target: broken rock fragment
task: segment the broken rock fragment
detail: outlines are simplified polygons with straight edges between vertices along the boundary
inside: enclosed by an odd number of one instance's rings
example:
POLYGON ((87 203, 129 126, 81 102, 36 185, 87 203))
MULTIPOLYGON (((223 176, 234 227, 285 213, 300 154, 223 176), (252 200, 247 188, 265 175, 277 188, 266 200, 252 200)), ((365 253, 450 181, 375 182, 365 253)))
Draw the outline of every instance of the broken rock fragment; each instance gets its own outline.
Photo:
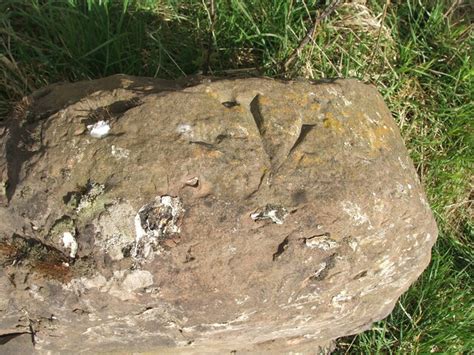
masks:
POLYGON ((256 221, 261 220, 270 220, 274 223, 279 224, 283 224, 284 220, 288 214, 287 210, 284 207, 276 205, 268 204, 263 208, 259 209, 255 212, 251 214, 251 218, 256 221))
POLYGON ((147 259, 151 256, 161 240, 162 241, 179 234, 180 229, 178 225, 184 211, 180 199, 176 197, 166 195, 156 197, 155 201, 144 206, 140 209, 134 219, 136 239, 133 254, 136 259, 147 259))
POLYGON ((391 114, 375 89, 355 80, 334 80, 329 82, 277 81, 268 79, 196 80, 168 81, 119 75, 94 81, 53 85, 25 101, 30 106, 9 119, 1 134, 0 174, 2 178, 0 218, 0 337, 20 350, 26 335, 33 339, 35 349, 44 352, 217 352, 302 352, 329 351, 332 340, 363 331, 390 313, 401 294, 413 283, 428 264, 437 229, 420 183, 391 114))

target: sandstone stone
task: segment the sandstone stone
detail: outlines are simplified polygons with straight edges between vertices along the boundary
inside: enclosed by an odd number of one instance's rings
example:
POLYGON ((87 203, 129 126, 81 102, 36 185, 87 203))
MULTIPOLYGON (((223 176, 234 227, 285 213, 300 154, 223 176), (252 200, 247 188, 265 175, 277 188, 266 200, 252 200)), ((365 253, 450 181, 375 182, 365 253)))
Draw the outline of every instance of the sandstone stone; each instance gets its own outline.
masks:
POLYGON ((89 352, 146 351, 168 352, 283 351, 327 352, 332 339, 363 331, 390 313, 401 294, 413 283, 428 264, 437 229, 415 171, 391 114, 374 88, 354 80, 336 80, 314 83, 303 81, 282 82, 268 79, 218 80, 195 78, 175 82, 117 75, 100 80, 51 86, 30 96, 28 108, 10 119, 1 137, 0 171, 3 183, 9 177, 0 214, 0 261, 4 267, 0 275, 0 335, 9 340, 18 336, 19 352, 28 334, 37 351, 89 352))

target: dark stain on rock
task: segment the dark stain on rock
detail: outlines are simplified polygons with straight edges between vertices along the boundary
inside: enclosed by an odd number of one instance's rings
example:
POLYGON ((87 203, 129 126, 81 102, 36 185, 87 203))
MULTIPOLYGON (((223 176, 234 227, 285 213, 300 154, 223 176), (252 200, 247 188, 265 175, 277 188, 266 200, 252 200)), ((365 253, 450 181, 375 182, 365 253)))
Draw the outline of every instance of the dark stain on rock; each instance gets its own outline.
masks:
POLYGON ((188 142, 191 144, 195 144, 203 147, 209 150, 216 150, 216 149, 213 144, 207 142, 199 141, 192 141, 188 142))
POLYGON ((197 259, 193 256, 192 252, 192 248, 189 248, 186 254, 185 260, 184 263, 188 263, 193 261, 197 259))
POLYGON ((308 202, 307 195, 305 190, 299 190, 295 192, 294 192, 291 196, 293 202, 298 205, 301 204, 306 203, 308 202))
POLYGON ((16 262, 20 263, 24 261, 35 262, 45 262, 58 263, 67 262, 68 258, 59 250, 40 241, 32 238, 28 238, 17 235, 13 235, 11 245, 16 250, 15 257, 16 262))
POLYGON ((121 251, 122 251, 122 253, 125 258, 130 257, 132 253, 133 245, 131 244, 129 245, 127 245, 123 247, 121 251))
POLYGON ((367 274, 367 270, 360 272, 353 277, 353 280, 355 280, 365 277, 367 274))
POLYGON ((109 111, 113 114, 115 115, 122 114, 129 110, 142 104, 142 102, 139 97, 135 97, 128 100, 120 100, 113 103, 108 106, 109 111))
POLYGON ((1 241, 0 244, 0 256, 1 266, 5 266, 14 262, 17 256, 18 252, 18 248, 9 243, 5 241, 1 241))
POLYGON ((87 224, 76 237, 77 242, 79 247, 78 252, 82 255, 88 255, 92 253, 94 247, 95 241, 95 226, 92 224, 87 224))
POLYGON ((7 266, 14 265, 18 267, 23 268, 29 272, 39 275, 48 279, 53 279, 65 283, 70 281, 73 276, 77 276, 92 275, 95 268, 91 259, 86 258, 82 258, 75 260, 70 258, 61 251, 39 240, 18 235, 13 235, 10 241, 0 241, 0 265, 7 266))
POLYGON ((78 206, 82 195, 80 191, 70 191, 72 192, 68 192, 67 194, 63 196, 63 200, 64 204, 71 208, 75 209, 78 206))
POLYGON ((44 151, 43 141, 43 123, 42 118, 40 121, 28 122, 28 118, 23 124, 17 119, 14 118, 7 121, 9 125, 9 132, 8 139, 5 146, 6 153, 7 173, 7 179, 8 183, 5 190, 6 199, 8 203, 15 193, 17 187, 20 180, 20 173, 23 167, 23 164, 37 154, 41 155, 44 151))
POLYGON ((81 123, 88 125, 96 123, 101 120, 106 121, 119 118, 123 114, 127 111, 142 104, 142 101, 137 97, 127 100, 123 100, 117 101, 111 104, 106 106, 102 106, 92 110, 85 118, 81 120, 81 123))
POLYGON ((3 265, 20 265, 26 267, 32 271, 48 278, 52 278, 62 282, 67 282, 71 277, 70 269, 68 265, 69 258, 56 248, 45 244, 38 240, 31 238, 26 238, 18 235, 14 235, 9 243, 4 241, 0 242, 0 249, 7 252, 0 256, 0 263, 3 265))
POLYGON ((210 199, 206 198, 203 203, 204 203, 205 206, 209 208, 211 208, 213 205, 213 201, 210 199))
POLYGON ((48 278, 51 278, 59 281, 65 283, 69 282, 72 278, 71 268, 65 263, 57 263, 45 261, 40 261, 35 263, 34 267, 34 271, 48 278))
POLYGON ((227 108, 232 108, 236 106, 239 106, 240 104, 234 100, 230 101, 222 102, 222 105, 226 107, 227 108))

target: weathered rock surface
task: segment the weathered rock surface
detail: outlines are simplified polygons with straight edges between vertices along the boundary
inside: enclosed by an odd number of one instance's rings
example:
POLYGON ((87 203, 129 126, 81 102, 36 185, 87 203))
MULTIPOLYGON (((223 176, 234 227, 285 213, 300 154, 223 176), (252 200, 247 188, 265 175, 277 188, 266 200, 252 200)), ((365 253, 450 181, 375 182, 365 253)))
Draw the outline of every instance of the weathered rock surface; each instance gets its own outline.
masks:
POLYGON ((192 351, 315 351, 333 339, 363 331, 390 313, 399 296, 412 284, 428 264, 437 229, 416 174, 390 112, 374 88, 353 80, 337 80, 321 83, 272 81, 267 79, 209 80, 173 82, 115 75, 101 80, 51 86, 34 94, 1 133, 0 175, 4 186, 0 216, 0 335, 12 349, 17 338, 20 350, 30 338, 39 351, 192 351))

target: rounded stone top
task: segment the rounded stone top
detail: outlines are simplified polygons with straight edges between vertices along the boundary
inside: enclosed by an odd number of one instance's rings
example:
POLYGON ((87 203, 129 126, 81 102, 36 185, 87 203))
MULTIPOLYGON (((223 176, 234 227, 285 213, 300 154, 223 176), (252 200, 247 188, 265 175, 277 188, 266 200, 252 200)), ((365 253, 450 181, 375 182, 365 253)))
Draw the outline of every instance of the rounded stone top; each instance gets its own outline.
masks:
POLYGON ((118 75, 94 81, 54 85, 33 94, 3 132, 0 171, 4 188, 0 213, 0 260, 5 267, 0 275, 1 324, 11 324, 0 330, 5 334, 11 329, 30 331, 31 320, 35 318, 36 347, 41 350, 68 351, 79 347, 85 351, 159 350, 164 351, 284 350, 303 351, 325 345, 335 338, 359 332, 390 313, 398 298, 427 266, 437 234, 435 222, 394 120, 376 89, 359 81, 338 79, 324 82, 194 78, 172 81, 118 75))

